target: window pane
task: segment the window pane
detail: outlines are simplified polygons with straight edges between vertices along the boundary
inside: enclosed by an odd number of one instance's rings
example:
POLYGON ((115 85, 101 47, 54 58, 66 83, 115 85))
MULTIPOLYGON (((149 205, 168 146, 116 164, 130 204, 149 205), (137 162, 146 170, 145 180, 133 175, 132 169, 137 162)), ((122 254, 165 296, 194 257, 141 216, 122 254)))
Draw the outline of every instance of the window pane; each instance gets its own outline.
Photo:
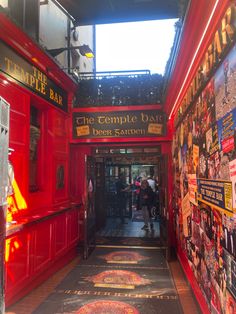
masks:
POLYGON ((30 145, 29 150, 30 148, 29 173, 29 190, 32 192, 39 190, 38 177, 38 166, 39 160, 38 156, 40 137, 40 136, 39 113, 37 108, 31 106, 30 115, 30 145))

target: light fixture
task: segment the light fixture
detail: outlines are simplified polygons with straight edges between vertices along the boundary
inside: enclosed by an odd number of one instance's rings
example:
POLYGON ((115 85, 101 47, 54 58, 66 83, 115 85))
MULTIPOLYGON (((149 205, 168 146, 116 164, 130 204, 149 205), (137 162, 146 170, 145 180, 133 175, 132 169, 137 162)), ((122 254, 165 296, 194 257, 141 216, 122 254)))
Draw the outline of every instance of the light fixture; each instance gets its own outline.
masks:
POLYGON ((84 45, 80 46, 75 46, 59 48, 51 49, 49 49, 45 50, 54 57, 55 57, 61 53, 65 51, 69 51, 78 49, 79 51, 82 56, 86 56, 88 58, 94 58, 94 56, 93 52, 88 45, 84 45))

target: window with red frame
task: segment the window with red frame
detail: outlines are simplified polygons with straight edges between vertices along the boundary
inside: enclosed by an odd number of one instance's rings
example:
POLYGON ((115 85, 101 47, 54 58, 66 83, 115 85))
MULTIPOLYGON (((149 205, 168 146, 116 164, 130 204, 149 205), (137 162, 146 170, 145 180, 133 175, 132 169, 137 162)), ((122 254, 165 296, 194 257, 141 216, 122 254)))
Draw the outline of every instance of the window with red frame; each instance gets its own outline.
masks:
POLYGON ((42 142, 41 139, 41 129, 40 131, 41 123, 41 112, 35 106, 31 106, 30 111, 30 130, 29 161, 29 188, 30 192, 34 192, 38 191, 40 187, 39 176, 40 153, 40 147, 42 142))

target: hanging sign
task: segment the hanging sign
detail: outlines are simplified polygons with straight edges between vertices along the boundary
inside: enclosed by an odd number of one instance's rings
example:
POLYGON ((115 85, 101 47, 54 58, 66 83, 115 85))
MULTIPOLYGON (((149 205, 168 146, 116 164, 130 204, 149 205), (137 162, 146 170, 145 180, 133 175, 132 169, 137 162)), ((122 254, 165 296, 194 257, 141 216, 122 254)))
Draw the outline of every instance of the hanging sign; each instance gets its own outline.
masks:
POLYGON ((14 79, 19 83, 25 86, 29 89, 36 93, 51 103, 55 106, 63 110, 67 111, 67 93, 63 89, 58 86, 46 76, 46 75, 33 65, 28 62, 20 56, 13 50, 1 41, 0 42, 0 70, 14 79))
POLYGON ((77 112, 73 113, 73 136, 75 139, 92 138, 113 138, 136 137, 161 137, 166 135, 166 116, 161 110, 139 110, 137 111, 94 112, 77 112))

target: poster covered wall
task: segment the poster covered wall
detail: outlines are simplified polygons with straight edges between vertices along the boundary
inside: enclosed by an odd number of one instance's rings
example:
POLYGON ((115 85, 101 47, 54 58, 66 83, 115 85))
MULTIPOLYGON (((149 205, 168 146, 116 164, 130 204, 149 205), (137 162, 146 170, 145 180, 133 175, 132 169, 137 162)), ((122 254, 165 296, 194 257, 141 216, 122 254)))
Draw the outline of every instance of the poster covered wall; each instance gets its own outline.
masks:
POLYGON ((187 111, 184 118, 176 126, 172 149, 174 170, 174 206, 175 210, 177 237, 180 245, 185 252, 191 268, 208 303, 211 313, 236 313, 236 46, 234 46, 225 58, 215 73, 187 111))

